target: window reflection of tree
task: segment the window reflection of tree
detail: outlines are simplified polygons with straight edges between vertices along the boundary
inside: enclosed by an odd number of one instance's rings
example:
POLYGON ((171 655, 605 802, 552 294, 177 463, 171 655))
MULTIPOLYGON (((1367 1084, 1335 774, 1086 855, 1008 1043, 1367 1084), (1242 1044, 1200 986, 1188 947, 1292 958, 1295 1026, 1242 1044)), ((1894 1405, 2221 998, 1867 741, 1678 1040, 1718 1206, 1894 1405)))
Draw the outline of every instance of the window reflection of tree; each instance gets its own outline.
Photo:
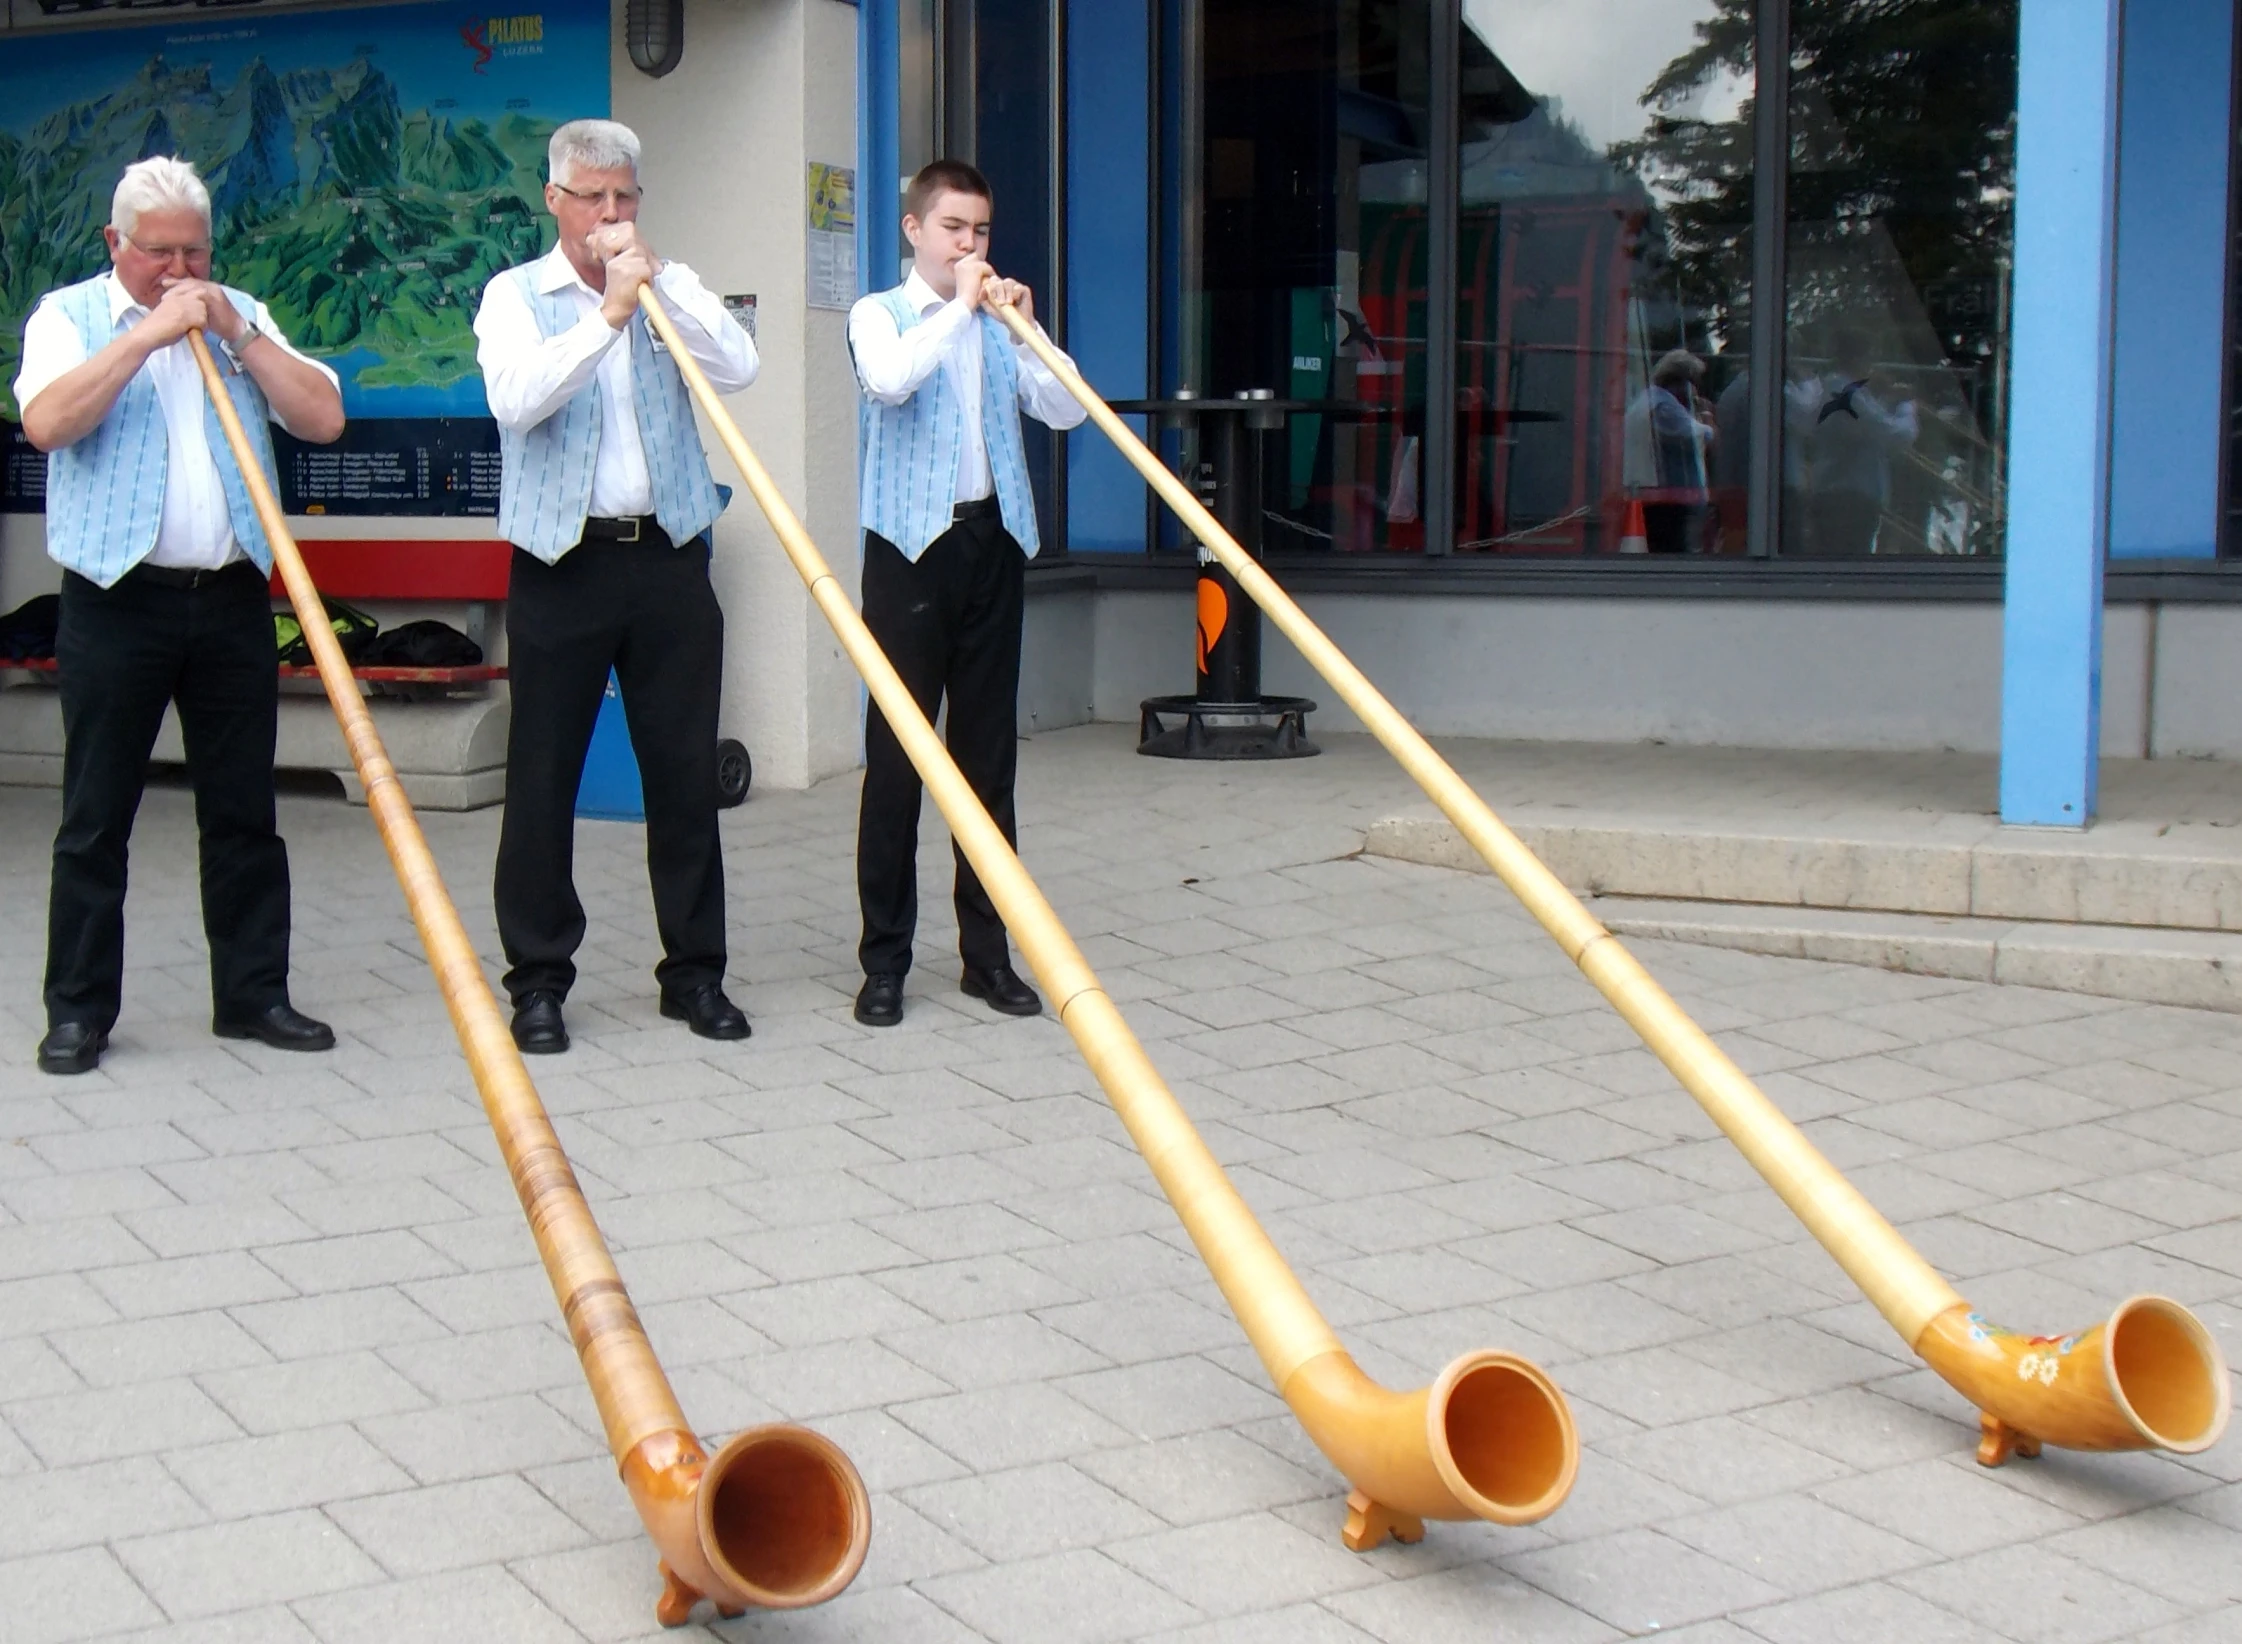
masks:
MULTIPOLYGON (((1998 552, 2001 522, 1999 458, 2005 417, 2007 278, 2012 233, 2017 0, 1794 0, 1791 17, 1787 346, 1794 381, 1831 367, 1840 334, 1864 331, 1881 376, 1922 410, 1923 435, 1898 464, 1879 542, 1880 551, 1998 552)), ((1754 0, 1718 0, 1695 45, 1668 65, 1643 95, 1653 117, 1644 138, 1617 151, 1666 197, 1666 249, 1685 294, 1722 324, 1743 318, 1723 311, 1728 294, 1744 292, 1752 191, 1752 103, 1719 123, 1683 115, 1712 83, 1752 70, 1754 0)))

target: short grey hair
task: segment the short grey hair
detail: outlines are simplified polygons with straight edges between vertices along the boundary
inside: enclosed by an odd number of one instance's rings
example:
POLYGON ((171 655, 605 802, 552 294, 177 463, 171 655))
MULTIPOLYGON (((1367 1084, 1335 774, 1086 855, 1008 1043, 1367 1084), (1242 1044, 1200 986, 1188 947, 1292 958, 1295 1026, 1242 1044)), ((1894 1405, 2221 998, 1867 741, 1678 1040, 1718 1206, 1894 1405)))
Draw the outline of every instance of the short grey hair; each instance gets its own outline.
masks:
POLYGON ((143 159, 125 168, 113 196, 110 225, 127 238, 134 233, 144 212, 191 209, 201 217, 207 230, 212 224, 212 206, 208 190, 191 162, 161 156, 143 159))
POLYGON ((552 134, 548 149, 548 180, 566 188, 577 170, 608 170, 627 166, 636 178, 642 149, 637 135, 624 124, 607 119, 582 119, 564 123, 552 134))

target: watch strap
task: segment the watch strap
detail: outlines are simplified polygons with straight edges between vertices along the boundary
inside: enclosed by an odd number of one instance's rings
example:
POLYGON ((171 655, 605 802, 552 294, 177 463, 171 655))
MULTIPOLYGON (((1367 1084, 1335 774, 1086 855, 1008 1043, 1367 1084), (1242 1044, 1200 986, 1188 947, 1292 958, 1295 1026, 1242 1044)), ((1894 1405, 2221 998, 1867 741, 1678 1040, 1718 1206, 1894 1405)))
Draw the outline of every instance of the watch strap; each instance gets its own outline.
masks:
POLYGON ((236 366, 243 368, 242 353, 253 343, 265 334, 255 319, 251 317, 244 320, 244 329, 238 340, 222 343, 225 352, 236 366))

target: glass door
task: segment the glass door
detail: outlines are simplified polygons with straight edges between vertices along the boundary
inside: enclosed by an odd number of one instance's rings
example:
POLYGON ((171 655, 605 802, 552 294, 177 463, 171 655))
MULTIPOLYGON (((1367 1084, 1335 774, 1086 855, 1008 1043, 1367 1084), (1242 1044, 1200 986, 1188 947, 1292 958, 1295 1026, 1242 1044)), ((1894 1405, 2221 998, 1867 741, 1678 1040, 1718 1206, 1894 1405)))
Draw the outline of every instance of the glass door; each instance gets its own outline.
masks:
POLYGON ((1423 493, 1427 349, 1431 0, 1190 0, 1166 8, 1168 28, 1185 36, 1164 41, 1175 115, 1163 121, 1165 247, 1163 391, 1225 396, 1257 390, 1319 407, 1292 414, 1263 462, 1263 540, 1269 551, 1415 552, 1425 547, 1423 493))

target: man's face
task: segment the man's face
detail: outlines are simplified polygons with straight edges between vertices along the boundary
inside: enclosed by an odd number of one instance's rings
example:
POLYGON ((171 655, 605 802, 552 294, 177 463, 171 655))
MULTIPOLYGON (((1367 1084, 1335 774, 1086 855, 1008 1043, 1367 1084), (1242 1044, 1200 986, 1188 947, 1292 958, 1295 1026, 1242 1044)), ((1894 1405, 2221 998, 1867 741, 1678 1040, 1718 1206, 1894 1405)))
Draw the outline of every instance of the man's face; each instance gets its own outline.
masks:
POLYGON ((143 211, 129 237, 113 226, 103 230, 119 281, 138 305, 154 308, 171 286, 183 281, 209 279, 211 262, 211 226, 192 208, 143 211))
POLYGON ((633 168, 625 166, 601 169, 576 168, 565 185, 549 182, 545 190, 545 203, 559 224, 559 241, 567 257, 581 269, 596 266, 601 260, 589 244, 589 236, 602 225, 636 221, 642 194, 633 168))
POLYGON ((987 255, 993 206, 986 197, 946 189, 929 202, 922 217, 905 216, 904 233, 914 249, 916 267, 923 278, 942 295, 952 295, 955 288, 955 265, 970 254, 987 255))

